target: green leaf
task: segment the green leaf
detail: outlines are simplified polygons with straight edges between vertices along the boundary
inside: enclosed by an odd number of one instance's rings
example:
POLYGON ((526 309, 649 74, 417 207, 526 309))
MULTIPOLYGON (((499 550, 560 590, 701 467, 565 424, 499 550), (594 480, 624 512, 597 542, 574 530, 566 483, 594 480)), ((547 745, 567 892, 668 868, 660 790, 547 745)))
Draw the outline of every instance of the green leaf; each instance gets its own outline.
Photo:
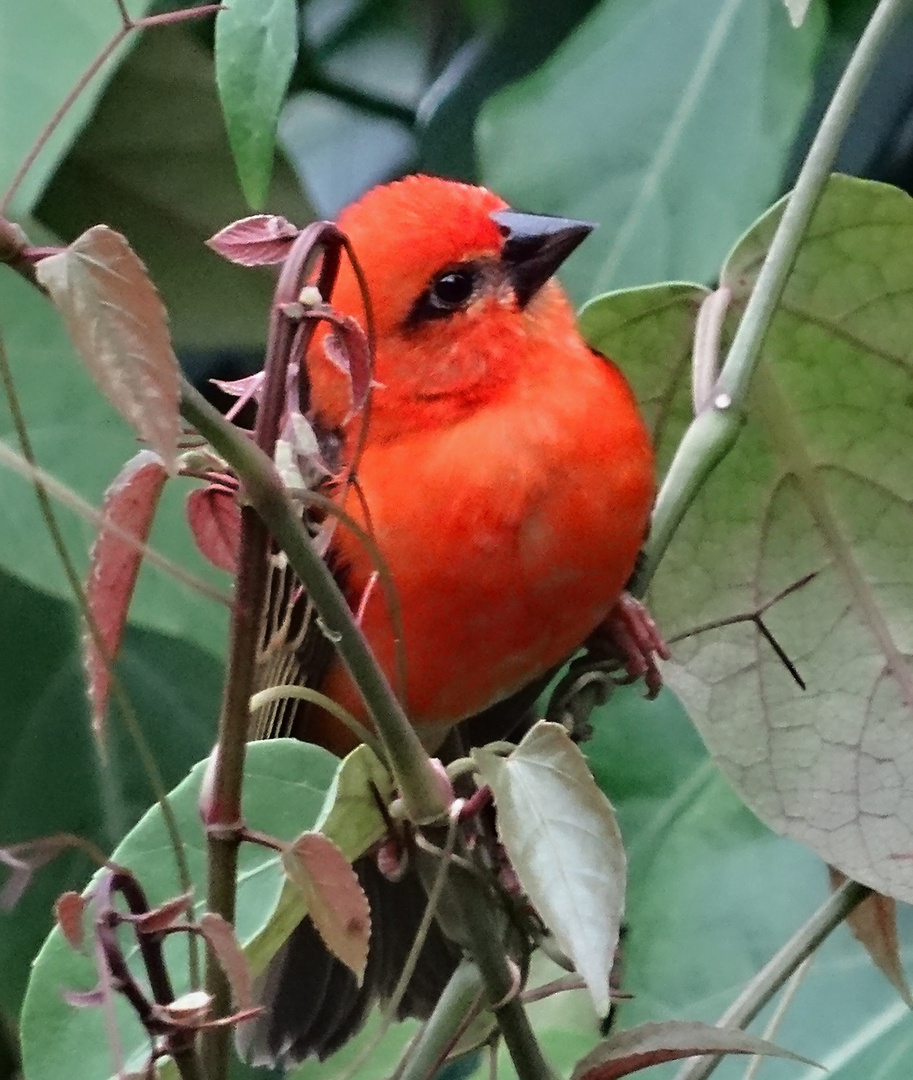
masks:
MULTIPOLYGON (((216 94, 212 54, 189 25, 160 26, 145 34, 114 77, 95 114, 51 182, 37 210, 42 221, 68 240, 101 221, 123 233, 145 264, 168 309, 173 336, 179 350, 191 348, 260 349, 264 340, 273 284, 270 274, 233 267, 205 246, 204 241, 228 223, 249 213, 238 184, 216 94)), ((314 217, 287 162, 280 155, 270 189, 270 209, 302 226, 314 217)))
MULTIPOLYGON (((100 763, 90 729, 80 644, 81 628, 71 606, 29 587, 10 575, 0 572, 0 747, 0 844, 24 841, 63 832, 75 833, 110 850, 151 803, 154 794, 116 707, 110 719, 105 767, 100 763)), ((127 628, 118 669, 166 787, 175 785, 193 763, 210 750, 218 712, 222 669, 210 653, 162 634, 127 628)), ((32 960, 50 929, 54 899, 64 890, 82 887, 92 869, 83 855, 70 851, 40 870, 13 911, 0 913, 0 1012, 18 1015, 32 960)))
MULTIPOLYGON (((816 214, 765 346, 765 362, 754 385, 747 426, 734 451, 714 474, 686 519, 656 579, 651 602, 667 635, 674 636, 696 625, 755 611, 813 572, 815 580, 768 607, 763 620, 809 686, 804 694, 751 620, 700 634, 675 646, 678 671, 671 677, 709 746, 739 794, 770 827, 808 845, 847 875, 899 900, 913 900, 913 859, 900 857, 913 850, 913 808, 906 794, 913 777, 913 668, 913 580, 906 542, 913 524, 913 471, 910 467, 913 387, 913 199, 891 187, 838 177, 831 182, 816 214)), ((783 204, 778 205, 747 234, 728 261, 722 279, 741 305, 751 289, 783 204)))
MULTIPOLYGON (((81 1079, 111 1077, 112 1063, 101 1009, 74 1009, 61 1000, 60 989, 89 989, 96 983, 92 958, 73 952, 55 928, 37 957, 23 1007, 22 1040, 24 1067, 31 1080, 59 1080, 72 1075, 73 1062, 79 1060, 81 1079)), ((338 762, 319 747, 293 740, 277 740, 250 744, 245 772, 244 817, 251 827, 287 841, 316 822, 338 762)), ((152 807, 111 856, 115 861, 135 871, 153 906, 181 892, 173 855, 159 807, 152 807)), ((240 855, 236 934, 243 946, 261 933, 266 914, 274 908, 285 880, 278 853, 255 845, 243 845, 240 855)), ((201 762, 169 797, 179 825, 195 886, 195 909, 198 914, 205 910, 206 851, 197 805, 205 762, 201 762)), ((140 1068, 148 1051, 148 1038, 125 1003, 117 1001, 118 1028, 128 1069, 140 1068)), ((186 938, 172 935, 165 953, 176 995, 188 991, 186 938)), ((129 953, 133 970, 140 973, 135 947, 129 953)))
MULTIPOLYGON (((34 288, 12 274, 0 275, 0 327, 38 464, 98 507, 104 491, 136 449, 135 436, 99 393, 71 348, 59 315, 34 288)), ((72 592, 49 540, 31 483, 0 468, 0 499, 3 503, 6 527, 0 530, 0 568, 52 594, 70 599, 72 592)), ((226 634, 227 608, 215 600, 202 597, 158 570, 147 566, 141 573, 130 617, 134 623, 172 634, 221 654, 226 634)), ((186 480, 173 480, 166 485, 151 538, 152 545, 216 589, 227 592, 228 577, 208 566, 196 549, 184 516, 183 499, 192 485, 186 480)), ((64 536, 79 571, 84 574, 95 528, 64 507, 57 513, 64 536)), ((6 398, 0 404, 0 433, 13 447, 18 443, 6 398)), ((39 243, 45 239, 37 229, 29 229, 39 243)))
POLYGON ((497 809, 497 831, 526 894, 555 939, 557 945, 572 961, 590 991, 597 1013, 609 1011, 609 982, 624 904, 626 865, 624 850, 611 804, 595 784, 584 759, 561 724, 538 722, 507 759, 480 748, 472 751, 482 779, 491 787, 497 809))
MULTIPOLYGON (((4 61, 0 69, 0 116, 4 117, 0 143, 0 191, 6 190, 19 167, 76 83, 122 25, 115 5, 108 0, 31 0, 27 3, 5 3, 0 6, 0 40, 4 45, 4 61)), ((10 211, 19 218, 30 212, 48 180, 92 110, 107 81, 128 49, 122 44, 79 95, 37 157, 17 193, 10 211)), ((126 6, 133 17, 143 16, 151 6, 151 0, 128 0, 126 6)), ((131 46, 139 35, 133 33, 127 40, 131 46)))
POLYGON ((261 209, 266 200, 273 163, 277 122, 297 56, 298 39, 297 6, 294 0, 236 0, 218 13, 216 20, 215 50, 217 84, 238 173, 246 198, 252 208, 261 209))
POLYGON ((564 278, 578 300, 607 289, 671 279, 711 280, 731 242, 778 193, 791 146, 811 95, 816 58, 823 31, 822 6, 816 4, 802 29, 793 31, 780 0, 605 0, 536 74, 491 98, 480 117, 476 134, 484 181, 518 207, 600 222, 601 226, 568 264, 564 278))
POLYGON ((670 439, 657 438, 658 434, 664 434, 673 410, 680 407, 686 409, 691 385, 691 362, 695 323, 701 304, 709 292, 703 286, 685 283, 670 283, 657 286, 631 289, 595 298, 584 306, 579 315, 580 330, 593 347, 621 364, 654 435, 661 464, 667 464, 676 444, 670 439))

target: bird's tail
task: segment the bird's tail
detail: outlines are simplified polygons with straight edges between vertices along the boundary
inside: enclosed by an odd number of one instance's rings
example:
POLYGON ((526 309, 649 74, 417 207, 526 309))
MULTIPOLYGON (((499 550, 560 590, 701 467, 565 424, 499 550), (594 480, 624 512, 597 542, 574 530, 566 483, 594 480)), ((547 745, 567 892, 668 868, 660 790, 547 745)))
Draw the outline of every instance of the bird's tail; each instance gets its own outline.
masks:
MULTIPOLYGON (((366 971, 360 988, 352 972, 328 952, 309 916, 300 923, 260 977, 257 998, 265 1011, 240 1027, 237 1039, 240 1054, 254 1065, 290 1067, 313 1055, 322 1060, 338 1049, 361 1028, 376 1001, 389 1001, 407 961, 428 901, 417 872, 407 872, 401 881, 393 882, 382 875, 373 860, 364 856, 353 865, 371 907, 372 931, 366 971)), ((428 1018, 457 964, 458 952, 433 920, 413 973, 396 1012, 396 1018, 428 1018)))

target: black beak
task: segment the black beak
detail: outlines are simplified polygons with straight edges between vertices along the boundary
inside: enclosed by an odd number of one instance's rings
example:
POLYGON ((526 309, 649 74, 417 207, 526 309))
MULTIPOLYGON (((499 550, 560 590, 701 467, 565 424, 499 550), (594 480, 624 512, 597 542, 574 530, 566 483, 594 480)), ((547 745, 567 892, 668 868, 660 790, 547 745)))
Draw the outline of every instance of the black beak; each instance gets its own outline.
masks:
POLYGON ((523 308, 567 258, 596 226, 592 223, 545 215, 535 215, 506 210, 492 212, 491 218, 499 227, 506 239, 502 252, 502 259, 512 282, 519 305, 523 308))

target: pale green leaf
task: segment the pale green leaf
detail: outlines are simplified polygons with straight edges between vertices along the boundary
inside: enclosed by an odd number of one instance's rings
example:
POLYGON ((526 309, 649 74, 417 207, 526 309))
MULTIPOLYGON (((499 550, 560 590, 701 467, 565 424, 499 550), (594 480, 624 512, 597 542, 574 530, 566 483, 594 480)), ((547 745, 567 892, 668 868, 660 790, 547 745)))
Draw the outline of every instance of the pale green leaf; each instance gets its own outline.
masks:
POLYGON ((498 833, 525 892, 554 937, 558 946, 572 961, 586 983, 598 1013, 604 1014, 609 1006, 609 976, 613 964, 624 903, 626 861, 621 837, 610 802, 596 785, 580 751, 561 725, 540 721, 531 730, 507 760, 482 749, 472 751, 482 779, 490 785, 496 802, 498 833))
MULTIPOLYGON (((847 875, 897 899, 913 900, 913 733, 913 566, 909 557, 913 504, 913 199, 894 188, 840 177, 833 179, 815 216, 765 346, 765 361, 754 386, 747 425, 734 451, 712 477, 685 521, 656 579, 651 602, 668 637, 713 620, 751 613, 812 572, 815 580, 770 607, 763 620, 808 684, 803 693, 751 621, 699 634, 673 647, 678 668, 670 675, 717 760, 742 798, 774 829, 807 844, 847 875)), ((744 303, 782 210, 780 204, 746 235, 728 261, 722 279, 744 303)), ((678 421, 683 423, 689 407, 679 398, 678 421)))

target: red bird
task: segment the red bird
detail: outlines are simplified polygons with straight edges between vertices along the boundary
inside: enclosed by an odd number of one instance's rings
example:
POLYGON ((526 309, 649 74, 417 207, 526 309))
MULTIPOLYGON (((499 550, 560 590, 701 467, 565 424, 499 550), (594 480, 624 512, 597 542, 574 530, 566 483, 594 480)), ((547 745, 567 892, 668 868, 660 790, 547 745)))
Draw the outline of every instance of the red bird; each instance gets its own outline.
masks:
MULTIPOLYGON (((587 223, 515 212, 489 190, 426 176, 414 176, 370 191, 338 220, 364 268, 375 322, 376 362, 368 426, 357 466, 358 491, 337 494, 348 512, 375 539, 398 593, 405 665, 403 705, 429 750, 436 750, 456 724, 479 715, 510 721, 526 711, 544 679, 614 615, 645 537, 655 490, 653 448, 631 390, 617 366, 588 347, 577 330, 573 308, 552 274, 593 228, 587 223)), ((264 986, 267 1014, 253 1022, 243 1040, 254 1059, 294 1061, 331 1052, 359 1025, 374 995, 388 993, 403 964, 393 950, 391 925, 409 906, 421 912, 418 881, 392 886, 363 859, 358 867, 372 903, 374 927, 368 973, 361 989, 335 960, 315 968, 320 942, 307 919, 269 967, 264 986)), ((372 554, 354 533, 339 524, 328 557, 390 682, 398 687, 394 623, 384 589, 375 584, 372 554)), ((361 421, 348 419, 352 395, 348 378, 331 359, 328 330, 317 334, 307 356, 315 425, 335 433, 342 463, 355 455, 361 421)), ((426 1015, 453 966, 452 949, 437 929, 430 937, 400 1012, 426 1015)), ((304 667, 302 677, 369 724, 361 698, 338 659, 304 667)), ((357 741, 340 722, 314 708, 295 717, 294 733, 342 754, 357 741)), ((363 322, 365 315, 355 274, 344 263, 332 300, 334 308, 363 322)), ((477 722, 475 740, 504 736, 477 722)))

